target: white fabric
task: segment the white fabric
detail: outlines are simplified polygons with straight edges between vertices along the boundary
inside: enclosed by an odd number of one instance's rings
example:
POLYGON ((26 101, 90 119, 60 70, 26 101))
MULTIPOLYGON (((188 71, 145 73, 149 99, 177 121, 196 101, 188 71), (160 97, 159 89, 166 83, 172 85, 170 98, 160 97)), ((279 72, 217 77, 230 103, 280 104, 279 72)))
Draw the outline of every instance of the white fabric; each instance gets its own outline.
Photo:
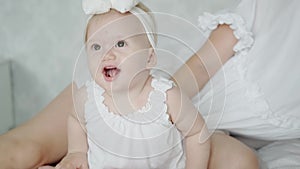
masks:
POLYGON ((300 139, 294 139, 290 140, 287 140, 277 141, 266 146, 258 150, 257 154, 262 160, 265 164, 267 169, 299 169, 300 167, 300 139))
POLYGON ((198 22, 199 20, 199 26, 205 34, 209 35, 212 30, 216 29, 219 24, 227 24, 234 30, 234 34, 237 39, 239 39, 238 43, 234 46, 233 50, 238 54, 241 52, 245 52, 241 55, 245 55, 252 46, 253 42, 252 32, 249 31, 242 17, 241 16, 234 13, 225 13, 215 14, 213 15, 209 13, 204 13, 203 16, 200 16, 198 22))
POLYGON ((133 7, 129 12, 136 16, 143 25, 147 36, 150 43, 154 50, 156 46, 155 40, 155 36, 156 30, 155 24, 153 18, 151 18, 150 14, 147 13, 141 9, 137 7, 133 7))
POLYGON ((234 49, 236 53, 210 81, 198 95, 193 100, 195 104, 200 110, 204 117, 210 116, 210 118, 221 118, 217 128, 229 130, 232 133, 259 139, 270 140, 274 140, 300 138, 300 96, 299 92, 300 80, 300 71, 299 67, 300 59, 300 53, 298 45, 300 42, 299 29, 300 31, 300 13, 298 9, 300 6, 300 1, 296 0, 285 1, 279 0, 242 0, 237 9, 224 11, 215 15, 209 14, 205 14, 199 19, 201 27, 204 31, 215 29, 217 24, 229 23, 239 41, 234 49), (223 101, 217 105, 210 105, 214 101, 219 101, 223 101), (253 32, 255 43, 251 38, 249 31, 253 32), (248 20, 253 24, 246 23, 248 20))
POLYGON ((114 9, 122 13, 128 12, 131 9, 139 3, 139 0, 82 0, 82 7, 84 12, 88 15, 101 14, 107 12, 111 9, 114 9))
POLYGON ((89 169, 120 168, 137 168, 150 169, 154 168, 167 169, 181 169, 185 168, 185 153, 182 142, 182 136, 175 126, 170 121, 167 113, 166 96, 166 91, 173 86, 173 82, 162 78, 160 79, 153 79, 151 84, 153 88, 149 95, 148 102, 144 107, 137 111, 124 116, 114 114, 108 111, 108 108, 103 104, 104 98, 102 95, 104 90, 93 81, 87 83, 88 100, 85 105, 85 115, 89 149, 88 152, 89 169))
MULTIPOLYGON (((129 12, 137 17, 142 24, 145 30, 145 32, 150 43, 154 50, 155 50, 156 46, 155 36, 156 30, 156 26, 154 20, 155 19, 150 16, 150 13, 148 13, 138 7, 132 7, 129 12)), ((87 24, 88 23, 90 19, 91 19, 93 15, 90 15, 87 20, 87 24)), ((87 31, 86 29, 85 33, 87 31)))
POLYGON ((263 169, 291 169, 300 168, 300 95, 299 91, 300 81, 300 68, 298 64, 300 63, 300 52, 299 48, 300 40, 300 11, 298 10, 300 6, 300 1, 296 0, 283 1, 281 0, 242 0, 234 10, 225 10, 220 13, 214 14, 205 14, 199 18, 201 29, 209 33, 216 28, 216 25, 225 23, 230 25, 239 41, 233 50, 237 53, 224 66, 209 82, 199 94, 194 97, 193 101, 205 118, 209 117, 220 120, 217 128, 227 130, 236 135, 249 137, 254 139, 254 145, 256 143, 255 139, 272 140, 283 140, 270 143, 262 147, 257 147, 257 154, 263 162, 260 167, 263 169), (254 41, 251 40, 251 33, 248 31, 253 32, 253 37, 254 41))

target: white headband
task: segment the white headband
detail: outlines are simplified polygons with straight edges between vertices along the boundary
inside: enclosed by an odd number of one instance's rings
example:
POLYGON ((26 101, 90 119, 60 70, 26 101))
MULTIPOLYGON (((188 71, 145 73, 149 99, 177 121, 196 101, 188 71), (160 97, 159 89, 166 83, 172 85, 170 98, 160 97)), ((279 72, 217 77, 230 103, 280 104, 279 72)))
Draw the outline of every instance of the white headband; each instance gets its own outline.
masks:
POLYGON ((122 13, 129 12, 136 16, 139 19, 143 26, 147 35, 149 42, 154 49, 154 51, 156 46, 154 32, 155 34, 156 29, 154 21, 148 13, 147 13, 143 10, 135 6, 139 3, 139 0, 83 0, 82 2, 82 6, 84 11, 87 15, 91 15, 88 19, 88 20, 95 14, 100 14, 108 12, 110 9, 114 9, 122 13))
POLYGON ((85 14, 89 15, 106 13, 107 12, 111 9, 114 9, 122 13, 128 12, 129 11, 135 6, 139 3, 139 0, 82 0, 82 6, 85 13, 85 14))
POLYGON ((154 36, 156 29, 155 24, 153 20, 150 15, 143 10, 137 7, 133 7, 129 12, 136 16, 140 21, 144 27, 146 34, 151 45, 155 50, 156 45, 155 40, 155 36, 154 36))

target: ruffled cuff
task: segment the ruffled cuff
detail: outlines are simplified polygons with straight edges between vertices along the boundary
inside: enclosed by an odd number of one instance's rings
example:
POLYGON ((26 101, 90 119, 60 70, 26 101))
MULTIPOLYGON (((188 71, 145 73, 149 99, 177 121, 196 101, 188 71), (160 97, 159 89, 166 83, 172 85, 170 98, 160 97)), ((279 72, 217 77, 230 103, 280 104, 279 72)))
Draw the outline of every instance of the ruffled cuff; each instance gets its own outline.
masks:
POLYGON ((199 24, 198 25, 201 30, 206 34, 210 34, 212 30, 216 29, 219 24, 226 24, 230 25, 230 28, 234 30, 234 35, 238 40, 237 44, 235 45, 233 49, 236 53, 236 54, 239 53, 246 54, 250 48, 251 48, 254 41, 252 32, 250 32, 247 28, 245 23, 242 17, 236 14, 232 13, 219 14, 213 15, 209 13, 205 13, 201 16, 199 16, 198 20, 199 24))

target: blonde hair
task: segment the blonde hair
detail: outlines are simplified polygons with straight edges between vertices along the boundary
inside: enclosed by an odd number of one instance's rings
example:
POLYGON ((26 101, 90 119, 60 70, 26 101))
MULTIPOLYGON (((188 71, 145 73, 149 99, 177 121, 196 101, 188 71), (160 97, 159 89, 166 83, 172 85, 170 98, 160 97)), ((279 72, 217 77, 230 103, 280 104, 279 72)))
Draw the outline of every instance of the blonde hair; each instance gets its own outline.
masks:
MULTIPOLYGON (((155 28, 154 33, 154 41, 156 45, 157 42, 157 34, 155 34, 156 30, 156 25, 155 18, 151 11, 147 6, 140 2, 135 6, 141 9, 148 14, 151 18, 155 28)), ((93 18, 97 16, 101 15, 103 14, 97 14, 95 15, 94 15, 89 19, 86 27, 84 41, 87 42, 88 38, 87 36, 88 32, 88 27, 89 29, 90 22, 92 19, 93 18)), ((129 13, 131 12, 126 12, 129 13)))

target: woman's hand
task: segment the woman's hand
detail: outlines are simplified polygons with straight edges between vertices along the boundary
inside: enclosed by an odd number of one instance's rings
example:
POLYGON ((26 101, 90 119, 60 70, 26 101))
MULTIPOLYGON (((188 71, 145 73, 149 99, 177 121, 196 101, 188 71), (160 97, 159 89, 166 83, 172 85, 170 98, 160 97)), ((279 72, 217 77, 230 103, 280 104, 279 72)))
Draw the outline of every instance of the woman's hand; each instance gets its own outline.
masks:
MULTIPOLYGON (((55 169, 88 169, 87 157, 86 153, 80 152, 73 152, 75 153, 70 153, 65 156, 61 162, 57 165, 56 165, 55 169)), ((46 169, 48 168, 44 168, 42 169, 46 169)), ((50 169, 49 167, 48 169, 50 169)))

